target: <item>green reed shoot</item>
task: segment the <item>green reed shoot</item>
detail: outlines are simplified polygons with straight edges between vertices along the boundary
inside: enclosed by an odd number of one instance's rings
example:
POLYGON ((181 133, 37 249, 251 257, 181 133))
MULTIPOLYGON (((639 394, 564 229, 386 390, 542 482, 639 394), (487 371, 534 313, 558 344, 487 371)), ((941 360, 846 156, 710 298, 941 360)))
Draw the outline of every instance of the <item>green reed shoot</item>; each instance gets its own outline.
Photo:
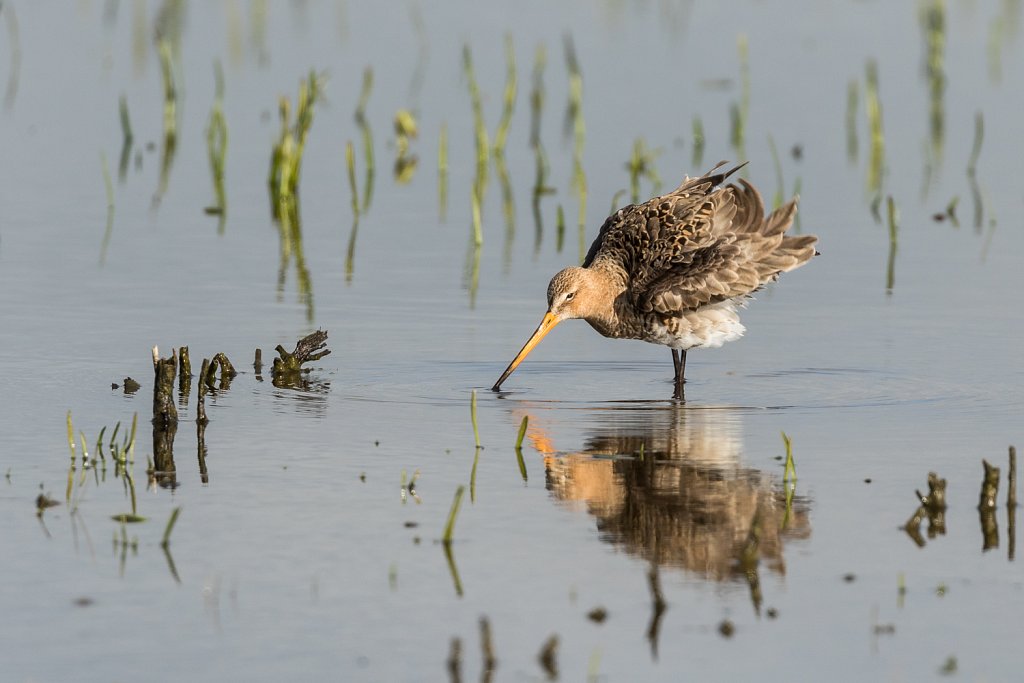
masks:
MULTIPOLYGON (((802 188, 802 178, 798 175, 794 182, 793 196, 798 198, 801 194, 802 188)), ((801 233, 801 224, 800 213, 798 210, 794 218, 794 232, 798 234, 801 233)))
POLYGON ((895 260, 897 249, 898 225, 899 216, 897 207, 891 194, 887 199, 887 209, 889 236, 889 252, 887 268, 886 285, 886 292, 891 295, 894 285, 894 276, 895 260))
POLYGON ((394 166, 394 178, 400 184, 408 183, 412 178, 418 165, 418 156, 409 154, 410 140, 418 137, 418 125, 415 117, 409 110, 401 109, 396 114, 394 121, 394 128, 396 135, 396 142, 397 154, 394 166))
POLYGON ((476 476, 480 454, 480 448, 478 447, 475 451, 470 477, 470 482, 469 486, 470 490, 470 497, 471 503, 475 504, 475 490, 476 476))
POLYGON ((521 449, 523 441, 527 431, 528 425, 528 416, 524 416, 523 420, 521 422, 517 435, 515 446, 517 450, 521 449))
POLYGON ((130 145, 136 136, 132 133, 131 126, 131 118, 128 114, 128 101, 123 94, 118 101, 118 111, 121 121, 121 137, 125 143, 130 145))
POLYGON ((125 449, 128 454, 128 459, 130 463, 134 464, 135 443, 136 437, 137 418, 138 416, 137 411, 133 416, 132 424, 129 437, 125 449))
POLYGON ((967 167, 967 172, 968 176, 976 176, 977 164, 981 151, 984 135, 984 121, 982 111, 977 111, 975 117, 974 134, 971 151, 967 167))
POLYGON ((226 210, 226 196, 224 180, 227 147, 228 143, 228 130, 223 111, 224 76, 220 62, 216 61, 214 65, 215 83, 215 97, 212 105, 207 128, 207 149, 215 196, 215 204, 206 208, 206 213, 220 215, 218 233, 223 233, 226 210))
POLYGON ((438 184, 439 216, 442 221, 445 220, 447 208, 448 162, 448 140, 447 123, 442 123, 440 128, 438 140, 438 184))
POLYGON ((561 253, 564 244, 565 226, 565 218, 563 208, 561 204, 557 205, 556 220, 556 252, 561 253))
POLYGON ((354 148, 352 142, 349 140, 346 144, 346 161, 351 198, 351 203, 354 219, 358 220, 359 214, 359 199, 357 191, 354 148))
POLYGON ((924 34, 926 53, 926 73, 929 95, 929 133, 932 155, 936 163, 941 162, 943 148, 945 115, 943 99, 946 85, 946 79, 944 65, 944 57, 946 41, 946 27, 945 0, 931 0, 920 10, 920 20, 924 34))
POLYGON ((955 196, 948 202, 944 211, 941 215, 949 219, 953 226, 958 228, 960 227, 958 217, 956 211, 959 201, 959 196, 955 196))
POLYGON ((508 131, 513 113, 517 92, 517 77, 514 44, 511 34, 506 34, 505 39, 506 73, 506 79, 503 96, 503 108, 501 118, 495 135, 494 152, 496 156, 503 156, 507 139, 508 131))
POLYGON ((546 49, 542 43, 535 48, 530 97, 531 114, 530 131, 530 146, 534 150, 535 162, 535 180, 533 188, 531 205, 535 227, 534 254, 539 253, 543 235, 543 227, 540 200, 543 195, 553 193, 554 189, 548 186, 547 181, 550 168, 541 139, 541 123, 545 94, 543 75, 546 64, 546 49))
POLYGON ((66 419, 67 429, 67 439, 68 441, 72 464, 76 461, 76 447, 73 428, 71 410, 68 410, 66 419))
POLYGON ((279 109, 281 121, 281 130, 279 138, 273 149, 269 179, 272 197, 276 207, 282 202, 290 200, 295 196, 298 187, 305 142, 313 122, 314 108, 323 95, 323 77, 311 70, 307 78, 300 80, 294 125, 291 120, 291 104, 287 97, 281 97, 279 101, 279 109))
POLYGON ((394 127, 396 135, 396 144, 399 156, 403 157, 408 153, 410 141, 418 136, 418 125, 414 114, 410 111, 406 109, 401 109, 396 112, 394 119, 394 127))
POLYGON ((703 164, 703 156, 705 144, 705 134, 702 119, 698 116, 694 116, 692 123, 693 150, 692 157, 692 164, 695 170, 703 164))
POLYGON ((515 444, 515 452, 520 473, 524 482, 528 480, 526 466, 522 451, 522 443, 527 431, 528 423, 528 416, 524 416, 518 432, 515 444))
POLYGON ((372 91, 374 79, 372 67, 368 66, 364 68, 361 90, 355 114, 356 123, 359 124, 366 121, 365 112, 368 101, 372 91))
POLYGON ((732 104, 730 108, 731 130, 731 143, 740 158, 746 158, 745 145, 746 129, 749 117, 751 94, 751 85, 749 59, 749 43, 746 34, 740 33, 737 37, 737 49, 739 64, 741 91, 740 101, 732 104))
POLYGON ((620 208, 622 199, 628 192, 624 189, 618 189, 612 197, 609 213, 610 214, 614 213, 620 208))
POLYGON ((881 190, 882 178, 884 170, 884 162, 885 146, 882 122, 882 109, 880 101, 877 63, 873 60, 869 60, 866 67, 866 77, 865 100, 871 140, 870 155, 870 161, 868 171, 868 190, 873 195, 877 195, 881 190))
POLYGON ((7 26, 8 42, 10 46, 9 69, 7 84, 4 99, 4 108, 10 110, 14 104, 18 88, 22 52, 21 48, 19 24, 13 4, 8 4, 1 13, 4 18, 7 26))
POLYGON ((177 89, 175 81, 171 45, 167 40, 161 39, 158 44, 158 50, 164 91, 163 130, 166 138, 176 138, 177 124, 177 89))
POLYGON ((99 458, 105 460, 105 457, 103 453, 103 438, 107 428, 105 425, 100 431, 97 439, 95 448, 99 458))
POLYGON ((564 38, 564 46, 566 62, 569 75, 569 97, 567 109, 567 123, 573 131, 573 174, 572 185, 578 194, 578 228, 580 247, 579 261, 582 262, 585 254, 585 239, 587 188, 587 181, 583 165, 583 151, 585 140, 585 125, 582 112, 583 94, 583 78, 573 41, 570 35, 566 34, 564 38))
POLYGON ((967 170, 968 181, 971 189, 974 206, 974 227, 979 231, 982 225, 985 205, 984 198, 977 180, 977 164, 981 151, 984 135, 984 120, 982 112, 978 111, 975 116, 974 134, 971 152, 968 163, 967 170))
POLYGON ((470 412, 471 416, 471 420, 474 436, 476 449, 482 449, 479 434, 477 418, 477 393, 475 389, 471 393, 470 412))
POLYGON ((107 159, 105 153, 101 151, 101 167, 105 188, 107 204, 107 212, 106 225, 103 239, 101 244, 100 265, 105 265, 106 254, 112 232, 115 209, 114 190, 108 165, 107 159))
POLYGON ((163 135, 158 186, 152 201, 154 207, 158 206, 167 189, 171 170, 175 156, 177 143, 177 100, 178 92, 175 78, 171 43, 167 40, 161 38, 158 43, 158 48, 164 91, 163 124, 163 135))
POLYGON ((173 509, 166 525, 162 539, 160 544, 162 548, 166 549, 169 545, 170 537, 178 518, 181 510, 181 506, 178 506, 173 509))
POLYGON ((79 433, 82 450, 82 461, 83 469, 89 467, 89 454, 87 450, 87 446, 86 439, 84 432, 80 430, 79 433))
POLYGON ((473 242, 475 246, 480 247, 483 242, 480 197, 480 188, 475 183, 471 189, 471 208, 473 235, 473 242))
POLYGON ((531 114, 530 135, 530 144, 532 148, 537 149, 541 146, 540 133, 541 119, 545 96, 545 92, 543 80, 543 74, 546 64, 546 47, 541 43, 535 48, 532 76, 532 83, 530 95, 531 114))
POLYGON ((577 232, 578 236, 578 258, 580 265, 584 262, 587 251, 586 236, 586 201, 587 193, 585 181, 581 181, 580 194, 580 200, 578 228, 577 232))
POLYGON ((474 309, 479 284, 480 266, 482 250, 481 246, 470 240, 466 257, 464 273, 465 285, 469 294, 469 301, 470 309, 474 309))
POLYGON ((130 154, 134 138, 130 120, 129 111, 127 101, 125 96, 121 95, 119 101, 119 115, 122 133, 122 145, 119 163, 119 179, 122 183, 126 176, 130 154))
POLYGON ((640 177, 647 177, 653 185, 652 194, 658 194, 661 186, 661 180, 654 165, 654 161, 662 150, 652 150, 647 148, 643 138, 637 138, 634 142, 631 158, 626 166, 630 174, 630 181, 632 196, 632 203, 638 203, 640 199, 640 177))
POLYGON ((785 432, 781 432, 786 452, 785 466, 783 480, 786 483, 790 483, 795 484, 797 480, 794 460, 792 450, 792 442, 790 437, 785 432))
POLYGON ((346 283, 351 283, 354 273, 354 266, 355 250, 359 223, 358 218, 354 218, 348 242, 344 267, 345 279, 346 283))
POLYGON ((373 87, 373 68, 368 66, 364 69, 362 87, 355 115, 356 122, 361 131, 364 153, 364 161, 366 165, 366 176, 362 206, 362 212, 365 213, 369 208, 372 197, 375 172, 375 165, 372 132, 365 114, 365 110, 373 87))
POLYGON ((449 513, 444 530, 442 541, 446 546, 451 544, 453 538, 453 534, 455 523, 465 488, 463 485, 459 485, 454 495, 454 498, 449 513))
POLYGON ((505 221, 505 240, 503 254, 503 261, 506 273, 511 265, 512 249, 515 233, 515 204, 510 176, 504 156, 495 153, 495 165, 501 191, 502 203, 502 211, 505 221))
POLYGON ((489 140, 482 109, 482 99, 474 70, 471 51, 467 43, 463 48, 463 67, 468 86, 473 114, 478 168, 485 168, 489 158, 489 140))
POLYGON ((848 84, 847 93, 845 123, 848 161, 852 163, 856 161, 858 154, 858 142, 856 116, 858 108, 859 90, 859 84, 855 79, 851 79, 848 84))

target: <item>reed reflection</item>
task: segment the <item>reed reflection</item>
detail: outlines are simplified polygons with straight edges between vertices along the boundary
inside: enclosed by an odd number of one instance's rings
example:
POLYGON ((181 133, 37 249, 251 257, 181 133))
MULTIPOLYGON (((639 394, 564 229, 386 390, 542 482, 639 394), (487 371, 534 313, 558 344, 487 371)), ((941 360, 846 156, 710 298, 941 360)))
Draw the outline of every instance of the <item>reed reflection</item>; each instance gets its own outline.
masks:
POLYGON ((758 570, 761 565, 780 575, 785 575, 784 546, 787 541, 810 536, 809 501, 788 491, 779 475, 743 465, 740 415, 734 411, 673 406, 663 409, 614 408, 600 426, 591 429, 579 451, 556 451, 540 420, 530 419, 527 437, 544 456, 546 485, 559 502, 582 507, 596 519, 601 540, 652 563, 652 571, 659 567, 680 568, 717 582, 744 581, 749 585, 755 610, 759 613, 762 600, 758 570))

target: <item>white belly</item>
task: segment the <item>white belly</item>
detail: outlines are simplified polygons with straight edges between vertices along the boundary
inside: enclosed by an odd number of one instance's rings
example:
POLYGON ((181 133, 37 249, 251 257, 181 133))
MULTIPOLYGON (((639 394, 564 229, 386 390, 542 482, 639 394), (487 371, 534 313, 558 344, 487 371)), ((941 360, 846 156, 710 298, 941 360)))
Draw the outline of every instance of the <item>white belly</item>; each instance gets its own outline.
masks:
POLYGON ((740 322, 737 310, 738 306, 737 302, 730 300, 685 313, 678 317, 664 321, 653 319, 647 331, 646 341, 684 350, 692 348, 717 348, 728 342, 738 339, 744 334, 745 328, 740 322))

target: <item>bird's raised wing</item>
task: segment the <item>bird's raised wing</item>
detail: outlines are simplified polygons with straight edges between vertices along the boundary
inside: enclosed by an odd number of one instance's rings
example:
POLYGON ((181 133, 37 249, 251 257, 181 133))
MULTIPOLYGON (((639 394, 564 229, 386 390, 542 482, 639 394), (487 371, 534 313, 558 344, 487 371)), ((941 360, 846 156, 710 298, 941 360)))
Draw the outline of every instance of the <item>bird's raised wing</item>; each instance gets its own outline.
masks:
POLYGON ((700 178, 688 179, 674 191, 640 205, 631 205, 618 211, 606 221, 584 264, 621 270, 632 303, 638 311, 671 314, 751 293, 782 272, 796 267, 813 256, 816 238, 812 236, 786 237, 784 233, 791 223, 796 210, 796 199, 765 217, 761 195, 746 180, 723 188, 717 186, 740 167, 716 174, 721 164, 700 178))
POLYGON ((815 235, 786 237, 785 232, 791 225, 798 204, 795 198, 765 217, 762 198, 755 188, 742 179, 737 185, 731 185, 709 195, 704 203, 693 249, 684 249, 667 262, 660 263, 656 275, 652 273, 640 287, 633 288, 631 293, 640 311, 672 314, 729 299, 749 295, 784 272, 795 268, 814 256, 815 235))

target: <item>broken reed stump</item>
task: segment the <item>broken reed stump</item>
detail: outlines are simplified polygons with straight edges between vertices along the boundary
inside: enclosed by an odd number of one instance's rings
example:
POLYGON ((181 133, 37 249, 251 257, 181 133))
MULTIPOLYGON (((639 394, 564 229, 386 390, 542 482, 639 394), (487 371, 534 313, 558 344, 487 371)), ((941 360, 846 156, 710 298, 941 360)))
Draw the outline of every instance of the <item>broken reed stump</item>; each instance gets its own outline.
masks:
POLYGON ((995 513, 999 482, 1000 470, 983 459, 984 475, 982 483, 978 508, 983 538, 983 552, 998 547, 998 527, 995 513))
POLYGON ((231 380, 238 374, 225 353, 219 352, 207 363, 204 359, 204 370, 201 378, 202 382, 206 384, 209 389, 217 389, 215 384, 218 368, 220 371, 220 389, 225 390, 229 388, 231 380))
POLYGON ((1013 508, 1017 506, 1016 464, 1016 449, 1012 444, 1009 448, 1008 459, 1009 459, 1008 472, 1008 483, 1007 506, 1013 508))
POLYGON ((206 463, 207 449, 205 442, 205 429, 208 421, 205 416, 205 410, 203 409, 202 419, 197 418, 197 447, 198 461, 201 483, 205 484, 209 483, 208 471, 206 463))
POLYGON ((979 510, 994 510, 996 506, 996 502, 998 495, 1000 469, 992 465, 983 459, 982 462, 984 469, 984 476, 981 489, 979 504, 979 510))
POLYGON ((173 388, 176 371, 177 359, 173 351, 171 357, 164 359, 160 359, 158 347, 153 347, 153 360, 155 375, 153 409, 153 421, 154 427, 164 427, 170 424, 176 424, 178 419, 177 412, 173 399, 173 388))
POLYGON ((917 509, 904 525, 904 529, 914 542, 920 547, 925 546, 925 540, 920 531, 920 526, 924 519, 928 519, 929 524, 927 533, 929 539, 946 533, 945 512, 947 508, 946 499, 947 480, 939 477, 935 472, 928 472, 928 494, 924 495, 919 491, 915 491, 920 503, 917 509))
POLYGON ((255 351, 253 366, 256 378, 259 381, 263 381, 262 374, 263 365, 262 356, 262 351, 260 348, 256 348, 255 351))
POLYGON ((1016 532, 1015 522, 1017 502, 1016 493, 1016 449, 1012 444, 1009 448, 1008 486, 1007 505, 1008 529, 1008 559, 1012 562, 1015 558, 1016 532))
POLYGON ((272 368, 273 382, 276 386, 302 386, 301 373, 309 371, 301 366, 306 363, 318 360, 330 354, 332 350, 325 348, 328 335, 327 330, 318 330, 298 341, 294 350, 290 353, 280 345, 275 346, 279 357, 274 359, 272 368))
POLYGON ((178 387, 181 402, 183 406, 187 406, 188 398, 190 392, 192 375, 188 346, 183 346, 179 348, 178 357, 178 387))
POLYGON ((158 347, 153 347, 153 361, 155 373, 153 408, 153 473, 161 487, 172 487, 176 486, 173 452, 173 444, 178 422, 178 416, 173 397, 173 393, 177 362, 176 354, 172 351, 171 358, 160 359, 158 347))
POLYGON ((210 363, 209 359, 204 358, 200 373, 198 385, 199 394, 197 410, 197 423, 204 426, 208 423, 208 419, 206 415, 205 406, 205 396, 208 390, 208 387, 205 380, 209 370, 210 363))

